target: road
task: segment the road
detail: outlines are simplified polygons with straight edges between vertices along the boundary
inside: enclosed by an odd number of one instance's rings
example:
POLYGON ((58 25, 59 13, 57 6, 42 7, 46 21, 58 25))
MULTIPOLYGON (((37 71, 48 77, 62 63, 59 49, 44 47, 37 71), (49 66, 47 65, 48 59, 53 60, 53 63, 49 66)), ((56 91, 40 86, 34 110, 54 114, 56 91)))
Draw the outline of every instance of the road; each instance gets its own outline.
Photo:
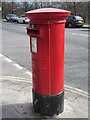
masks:
MULTIPOLYGON (((87 92, 88 90, 88 29, 86 28, 70 28, 72 29, 66 28, 65 31, 65 68, 64 77, 65 85, 76 88, 80 89, 87 92)), ((8 58, 12 60, 20 65, 26 69, 31 71, 32 70, 31 61, 30 45, 29 38, 27 35, 26 28, 27 25, 14 23, 10 23, 2 22, 2 54, 4 55, 8 58)), ((13 73, 2 73, 6 75, 10 75, 13 73)))

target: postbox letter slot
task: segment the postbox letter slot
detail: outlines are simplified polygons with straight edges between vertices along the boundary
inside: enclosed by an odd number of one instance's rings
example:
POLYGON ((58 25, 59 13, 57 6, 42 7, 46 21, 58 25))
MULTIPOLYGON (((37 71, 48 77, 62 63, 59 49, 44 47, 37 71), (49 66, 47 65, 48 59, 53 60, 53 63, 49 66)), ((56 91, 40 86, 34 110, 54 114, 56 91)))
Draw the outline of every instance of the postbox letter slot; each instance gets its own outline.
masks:
POLYGON ((27 33, 30 35, 39 35, 39 30, 31 29, 27 29, 27 33))

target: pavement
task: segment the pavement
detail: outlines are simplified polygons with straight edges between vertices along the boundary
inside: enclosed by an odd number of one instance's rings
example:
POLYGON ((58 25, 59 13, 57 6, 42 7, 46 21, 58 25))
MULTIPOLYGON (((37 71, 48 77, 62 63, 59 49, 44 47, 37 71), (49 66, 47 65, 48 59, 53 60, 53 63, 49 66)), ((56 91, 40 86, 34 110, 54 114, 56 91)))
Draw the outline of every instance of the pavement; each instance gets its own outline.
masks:
MULTIPOLYGON (((26 30, 27 25, 22 24, 12 23, 2 22, 2 53, 0 53, 0 60, 2 64, 2 68, 0 72, 0 85, 2 85, 2 106, 3 104, 2 111, 2 117, 5 118, 40 118, 44 119, 45 117, 40 116, 36 114, 33 112, 32 101, 32 71, 30 47, 29 38, 27 35, 26 30)), ((66 28, 65 31, 65 65, 64 69, 65 91, 65 100, 64 111, 63 113, 59 115, 54 117, 55 118, 88 118, 88 36, 88 32, 90 32, 87 28, 72 28, 70 29, 66 28)))
MULTIPOLYGON (((2 118, 40 118, 44 119, 45 117, 40 116, 36 114, 33 112, 32 97, 32 75, 30 74, 31 72, 24 68, 22 70, 22 66, 18 65, 15 66, 17 63, 12 60, 10 62, 10 59, 5 56, 4 57, 1 53, 0 55, 0 59, 2 62, 2 73, 0 76, 0 85, 2 82, 2 118), (7 75, 3 75, 6 73, 8 73, 7 75)), ((70 87, 65 85, 65 89, 64 112, 61 114, 57 116, 56 116, 52 118, 88 118, 88 96, 87 92, 80 90, 79 89, 70 87)), ((47 119, 52 117, 46 117, 47 119)))

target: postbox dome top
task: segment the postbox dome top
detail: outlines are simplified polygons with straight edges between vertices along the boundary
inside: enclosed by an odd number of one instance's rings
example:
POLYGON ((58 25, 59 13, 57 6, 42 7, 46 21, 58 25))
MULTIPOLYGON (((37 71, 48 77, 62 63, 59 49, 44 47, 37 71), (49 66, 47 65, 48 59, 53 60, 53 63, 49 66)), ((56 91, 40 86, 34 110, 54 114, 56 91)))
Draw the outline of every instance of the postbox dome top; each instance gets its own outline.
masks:
POLYGON ((35 13, 37 14, 40 13, 38 14, 42 13, 44 14, 45 13, 53 13, 51 14, 56 13, 66 13, 70 12, 62 9, 52 8, 42 8, 40 9, 36 9, 25 13, 28 14, 34 13, 35 15, 35 13))
POLYGON ((69 11, 64 10, 55 8, 40 8, 42 9, 38 9, 27 12, 24 14, 31 20, 33 20, 38 19, 36 20, 41 19, 41 20, 44 19, 44 20, 47 19, 56 19, 54 18, 59 19, 57 18, 61 19, 60 18, 66 19, 65 18, 70 15, 71 12, 69 11))

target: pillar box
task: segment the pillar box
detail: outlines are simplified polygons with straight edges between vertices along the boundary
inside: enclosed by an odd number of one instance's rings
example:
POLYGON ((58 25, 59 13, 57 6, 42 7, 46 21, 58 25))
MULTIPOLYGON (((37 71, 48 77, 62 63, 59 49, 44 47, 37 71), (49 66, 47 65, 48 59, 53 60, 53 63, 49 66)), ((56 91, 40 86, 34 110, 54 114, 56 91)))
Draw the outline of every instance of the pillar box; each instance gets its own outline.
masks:
POLYGON ((30 24, 28 28, 27 26, 27 33, 30 37, 30 47, 32 55, 32 71, 33 89, 32 87, 33 95, 33 107, 35 112, 41 114, 39 115, 48 116, 52 116, 60 113, 63 112, 64 108, 64 46, 65 20, 66 22, 65 18, 70 15, 70 12, 68 11, 63 10, 54 8, 43 8, 41 9, 33 10, 25 13, 25 14, 30 20, 30 24))

